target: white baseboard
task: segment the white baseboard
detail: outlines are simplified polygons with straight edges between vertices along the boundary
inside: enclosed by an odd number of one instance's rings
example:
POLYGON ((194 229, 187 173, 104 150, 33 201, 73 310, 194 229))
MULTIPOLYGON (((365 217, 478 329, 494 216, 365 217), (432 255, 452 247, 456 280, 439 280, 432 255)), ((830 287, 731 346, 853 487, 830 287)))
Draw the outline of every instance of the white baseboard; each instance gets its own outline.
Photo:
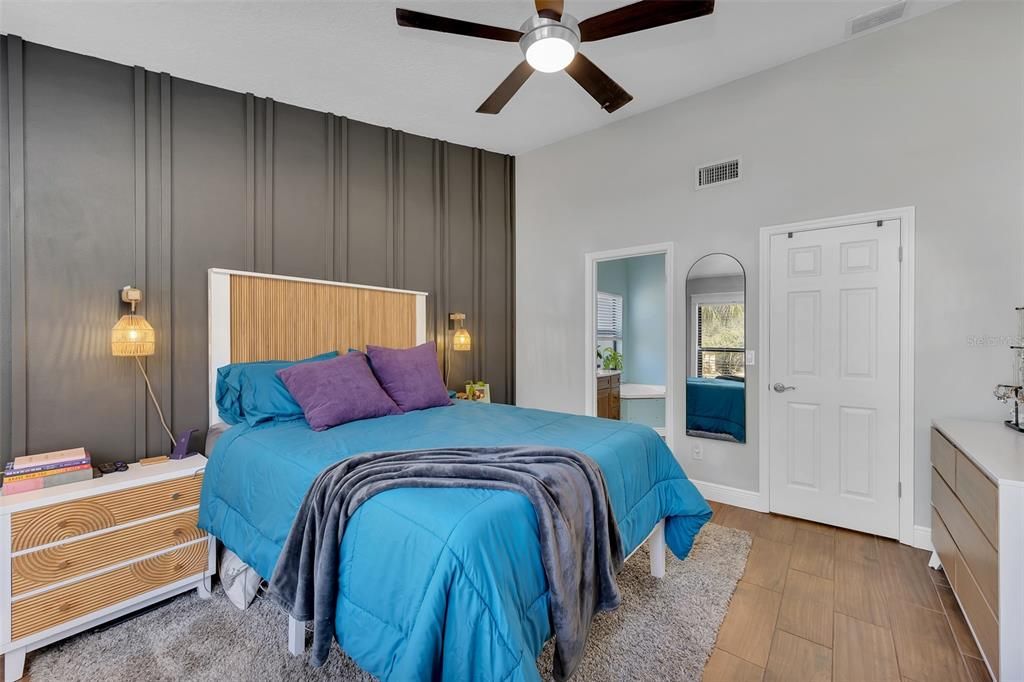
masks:
MULTIPOLYGON (((761 495, 757 492, 746 490, 724 485, 690 479, 706 499, 756 511, 768 512, 767 504, 762 503, 761 495)), ((928 551, 934 551, 931 538, 931 527, 915 525, 913 529, 912 546, 928 551)))
POLYGON ((758 492, 746 490, 724 485, 690 479, 706 499, 756 511, 767 512, 767 505, 762 504, 761 496, 758 492))
POLYGON ((934 551, 931 538, 931 527, 917 526, 914 527, 913 542, 913 546, 917 548, 929 551, 934 551))

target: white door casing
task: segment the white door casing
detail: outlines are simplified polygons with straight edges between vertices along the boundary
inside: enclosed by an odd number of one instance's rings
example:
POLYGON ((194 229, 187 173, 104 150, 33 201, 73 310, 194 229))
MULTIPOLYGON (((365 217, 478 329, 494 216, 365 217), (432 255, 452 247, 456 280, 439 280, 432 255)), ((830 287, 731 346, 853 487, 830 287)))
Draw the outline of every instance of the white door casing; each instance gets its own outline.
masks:
POLYGON ((889 220, 771 235, 769 246, 769 358, 768 411, 771 511, 889 537, 900 537, 899 483, 900 479, 900 219, 889 220), (777 383, 786 388, 780 393, 772 389, 777 383))

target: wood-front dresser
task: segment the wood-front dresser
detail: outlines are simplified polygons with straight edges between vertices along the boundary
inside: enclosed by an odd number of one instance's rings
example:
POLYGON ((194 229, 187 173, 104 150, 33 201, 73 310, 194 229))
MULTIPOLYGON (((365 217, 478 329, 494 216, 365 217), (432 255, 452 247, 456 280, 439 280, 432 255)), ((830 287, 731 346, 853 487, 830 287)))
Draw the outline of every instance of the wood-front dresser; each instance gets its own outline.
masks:
POLYGON ((110 474, 97 479, 30 492, 0 497, 0 654, 4 655, 5 682, 19 679, 23 674, 25 653, 189 589, 197 589, 201 598, 210 596, 210 581, 215 569, 215 541, 196 527, 200 492, 206 457, 195 455, 185 459, 144 466, 132 463, 128 471, 110 474))
POLYGON ((931 437, 932 542, 994 680, 1024 681, 1024 436, 997 422, 945 419, 934 422, 931 437))

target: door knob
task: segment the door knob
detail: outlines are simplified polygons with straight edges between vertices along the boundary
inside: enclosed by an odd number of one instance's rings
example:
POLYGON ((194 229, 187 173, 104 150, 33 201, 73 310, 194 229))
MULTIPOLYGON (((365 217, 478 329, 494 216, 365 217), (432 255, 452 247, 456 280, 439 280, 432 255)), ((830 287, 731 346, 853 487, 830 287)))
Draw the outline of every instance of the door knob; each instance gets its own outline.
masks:
POLYGON ((796 390, 796 386, 787 386, 780 382, 776 382, 772 387, 774 391, 778 393, 782 393, 788 391, 796 390))

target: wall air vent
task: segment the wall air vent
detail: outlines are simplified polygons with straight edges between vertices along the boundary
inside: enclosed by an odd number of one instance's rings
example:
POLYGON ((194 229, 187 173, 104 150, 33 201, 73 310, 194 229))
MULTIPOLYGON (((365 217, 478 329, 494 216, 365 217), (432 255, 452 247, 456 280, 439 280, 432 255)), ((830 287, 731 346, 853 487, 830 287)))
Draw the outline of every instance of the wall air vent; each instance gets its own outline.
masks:
POLYGON ((901 19, 904 15, 907 0, 902 1, 887 5, 878 9, 850 19, 847 23, 847 38, 879 28, 883 25, 901 19))
POLYGON ((735 181, 740 179, 740 159, 737 158, 699 167, 696 170, 696 188, 699 189, 713 185, 717 185, 735 181))

